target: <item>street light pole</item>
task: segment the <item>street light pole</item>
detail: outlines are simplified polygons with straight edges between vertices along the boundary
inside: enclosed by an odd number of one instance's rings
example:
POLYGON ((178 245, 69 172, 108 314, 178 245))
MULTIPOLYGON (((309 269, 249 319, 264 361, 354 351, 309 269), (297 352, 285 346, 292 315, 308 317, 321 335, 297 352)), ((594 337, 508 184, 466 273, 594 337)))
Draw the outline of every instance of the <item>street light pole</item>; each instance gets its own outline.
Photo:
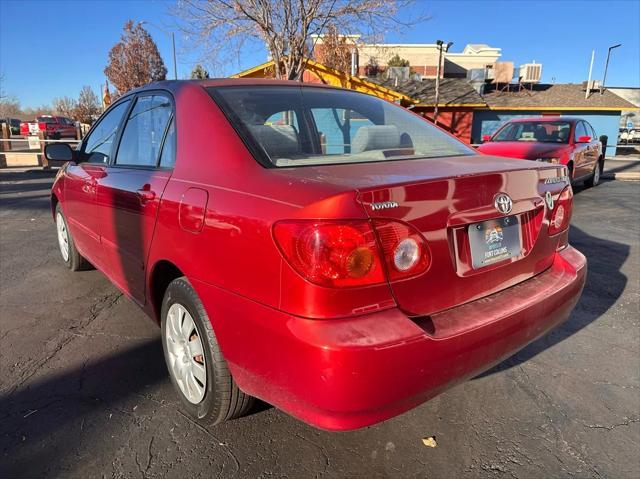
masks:
POLYGON ((434 124, 437 125, 438 112, 439 96, 439 92, 441 71, 441 67, 443 54, 443 49, 446 53, 453 44, 453 42, 448 42, 445 46, 443 40, 437 40, 436 43, 438 47, 439 52, 437 68, 436 77, 435 94, 434 117, 434 124))
POLYGON ((145 24, 151 25, 166 34, 171 36, 172 42, 173 63, 174 69, 174 79, 176 80, 178 79, 177 74, 176 45, 175 47, 175 36, 174 32, 169 32, 155 24, 151 22, 147 21, 140 21, 138 24, 141 26, 145 24))
POLYGON ((177 68, 176 51, 175 40, 175 36, 174 32, 171 32, 172 44, 173 53, 174 73, 174 79, 176 80, 178 79, 177 74, 177 68))
POLYGON ((612 50, 621 46, 623 44, 617 44, 609 47, 606 61, 604 75, 601 90, 600 89, 601 94, 604 94, 604 89, 605 89, 607 73, 611 52, 612 50))

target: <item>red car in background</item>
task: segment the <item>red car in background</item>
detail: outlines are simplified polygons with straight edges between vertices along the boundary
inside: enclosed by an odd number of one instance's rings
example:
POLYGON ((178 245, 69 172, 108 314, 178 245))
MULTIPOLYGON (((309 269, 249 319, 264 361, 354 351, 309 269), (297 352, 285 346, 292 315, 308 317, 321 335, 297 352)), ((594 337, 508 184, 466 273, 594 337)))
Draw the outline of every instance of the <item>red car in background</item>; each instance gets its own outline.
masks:
POLYGON ((24 136, 35 135, 40 131, 44 132, 45 139, 50 139, 71 138, 75 139, 77 134, 76 128, 74 120, 62 116, 42 115, 43 116, 38 116, 34 122, 22 122, 20 126, 20 134, 24 136))
POLYGON ((157 82, 122 96, 100 117, 75 152, 64 142, 46 145, 45 154, 50 161, 67 161, 52 184, 51 203, 61 257, 73 271, 94 265, 160 325, 168 371, 184 410, 197 420, 215 424, 247 413, 255 396, 315 426, 335 430, 355 429, 390 418, 495 365, 568 318, 585 285, 586 258, 567 243, 573 196, 563 166, 484 156, 404 108, 363 93, 300 82, 231 79, 157 82))
POLYGON ((604 154, 602 145, 593 128, 587 121, 577 118, 542 117, 510 120, 502 126, 491 136, 483 137, 484 143, 477 148, 479 152, 489 155, 531 160, 555 164, 565 165, 572 182, 584 181, 587 186, 594 186, 599 183, 604 164, 604 154))

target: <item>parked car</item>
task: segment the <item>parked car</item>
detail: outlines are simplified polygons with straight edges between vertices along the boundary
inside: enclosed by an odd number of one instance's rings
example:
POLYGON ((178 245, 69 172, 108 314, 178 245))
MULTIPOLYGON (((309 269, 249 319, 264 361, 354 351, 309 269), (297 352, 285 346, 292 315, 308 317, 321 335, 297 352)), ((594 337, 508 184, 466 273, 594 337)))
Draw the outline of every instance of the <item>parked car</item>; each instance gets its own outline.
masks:
POLYGON ((0 118, 0 124, 6 124, 9 126, 11 135, 19 135, 20 133, 20 121, 19 119, 11 118, 0 118))
POLYGON ((74 120, 60 116, 43 115, 37 117, 35 121, 31 122, 22 122, 20 125, 20 134, 26 136, 31 135, 35 135, 42 131, 47 139, 76 138, 76 128, 74 120))
POLYGON ((94 265, 160 325, 166 363, 183 408, 196 419, 213 424, 245 414, 256 396, 317 427, 333 430, 353 429, 376 423, 421 404, 454 384, 490 368, 567 319, 582 292, 586 271, 586 258, 567 243, 573 195, 563 166, 484 156, 410 111, 366 94, 324 86, 279 80, 225 80, 158 82, 121 96, 94 125, 76 152, 64 143, 46 145, 45 154, 52 161, 68 161, 52 184, 51 205, 63 262, 73 271, 94 265))
POLYGON ((484 154, 539 161, 566 166, 572 182, 584 181, 587 186, 593 186, 599 183, 604 164, 604 151, 593 127, 585 120, 574 118, 541 117, 510 120, 499 128, 494 135, 483 137, 484 142, 477 150, 484 154))

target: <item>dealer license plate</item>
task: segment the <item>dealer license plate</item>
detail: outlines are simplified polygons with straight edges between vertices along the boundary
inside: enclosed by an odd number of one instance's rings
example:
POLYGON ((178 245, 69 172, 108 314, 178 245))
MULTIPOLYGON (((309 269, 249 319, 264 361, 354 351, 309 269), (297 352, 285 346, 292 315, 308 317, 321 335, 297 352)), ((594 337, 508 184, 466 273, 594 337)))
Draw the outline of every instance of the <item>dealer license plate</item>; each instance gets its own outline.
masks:
POLYGON ((508 217, 485 221, 480 223, 472 224, 469 227, 469 239, 471 250, 473 268, 477 269, 520 255, 522 249, 521 230, 517 216, 510 216, 508 217))

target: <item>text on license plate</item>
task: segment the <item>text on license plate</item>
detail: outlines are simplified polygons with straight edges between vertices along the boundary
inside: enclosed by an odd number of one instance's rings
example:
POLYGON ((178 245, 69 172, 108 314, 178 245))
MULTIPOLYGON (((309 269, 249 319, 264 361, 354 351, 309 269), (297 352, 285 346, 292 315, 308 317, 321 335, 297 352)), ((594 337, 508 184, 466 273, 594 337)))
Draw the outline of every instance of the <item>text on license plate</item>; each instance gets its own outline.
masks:
POLYGON ((472 265, 474 269, 480 268, 507 259, 520 255, 522 249, 521 230, 519 222, 516 216, 507 217, 495 219, 469 225, 468 233, 472 259, 472 265))

